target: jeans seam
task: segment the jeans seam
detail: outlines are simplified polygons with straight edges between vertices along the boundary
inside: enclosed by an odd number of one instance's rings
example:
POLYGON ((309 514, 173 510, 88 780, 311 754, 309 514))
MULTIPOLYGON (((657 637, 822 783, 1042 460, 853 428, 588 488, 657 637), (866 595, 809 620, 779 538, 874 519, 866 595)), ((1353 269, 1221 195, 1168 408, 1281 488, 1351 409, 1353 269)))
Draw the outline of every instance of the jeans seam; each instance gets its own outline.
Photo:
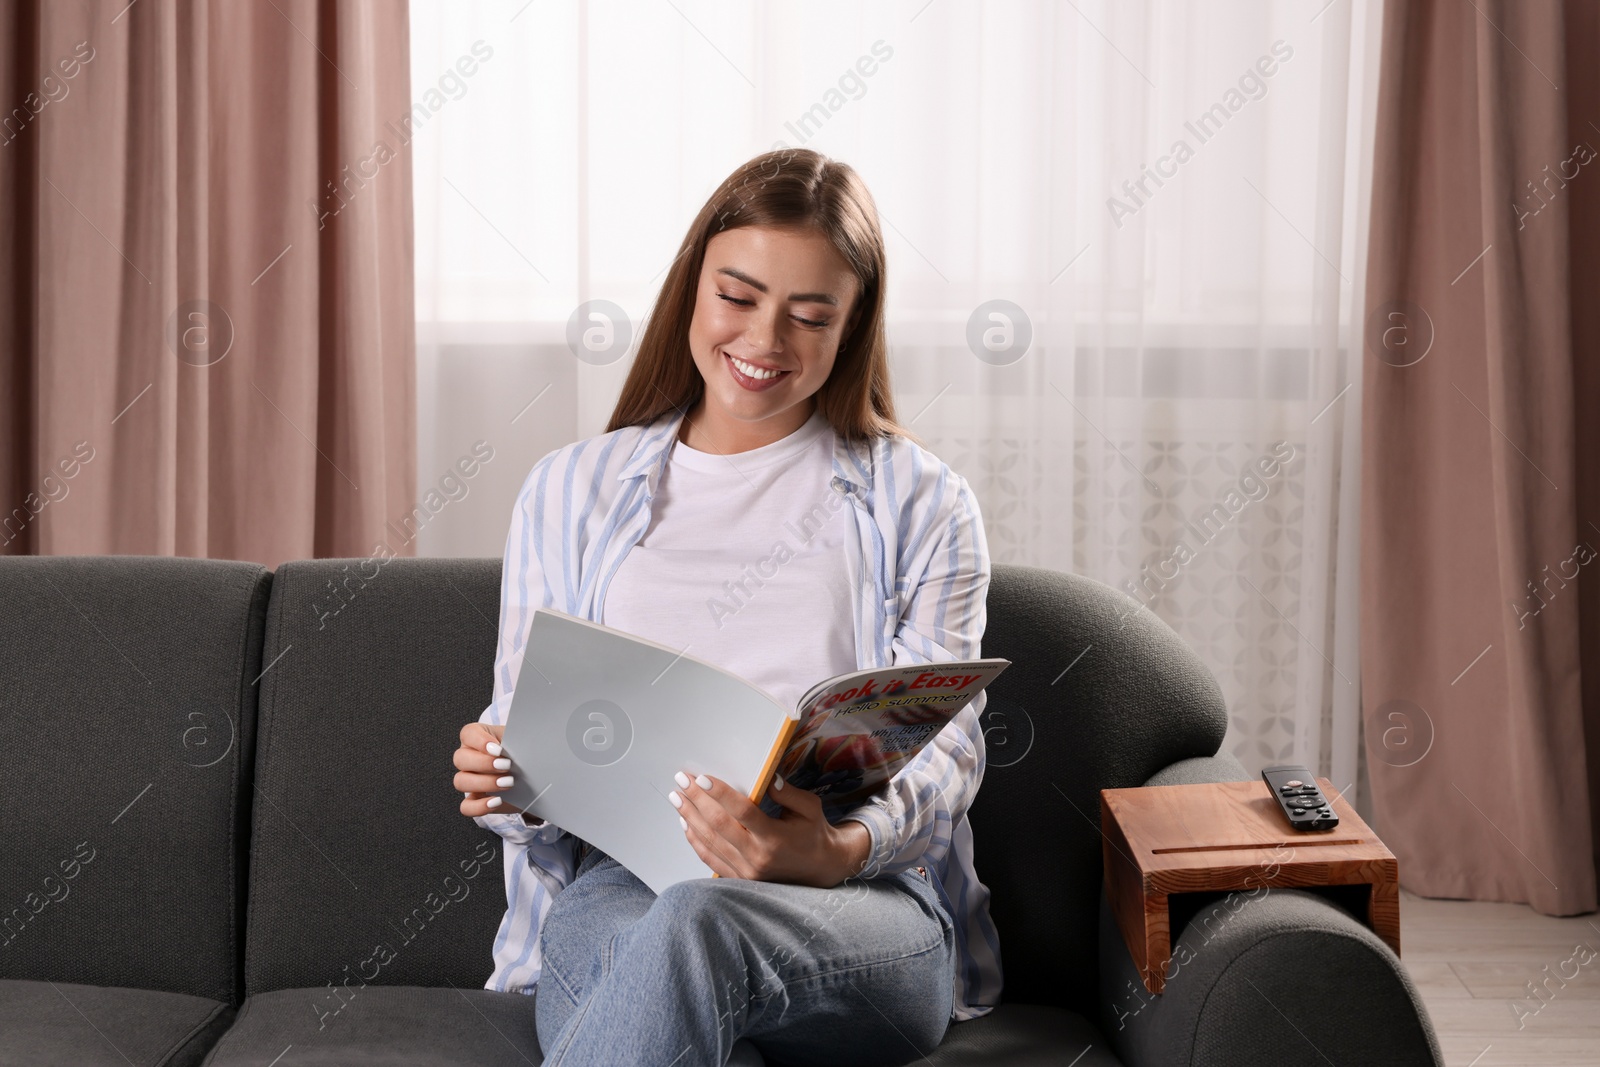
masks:
MULTIPOLYGON (((793 989, 802 988, 810 983, 845 975, 847 982, 851 974, 928 955, 943 947, 945 941, 941 940, 923 949, 890 958, 855 964, 790 980, 779 979, 778 988, 759 997, 752 997, 748 1004, 753 1008, 757 1000, 773 999, 781 992, 787 996, 793 989)), ((851 986, 871 1004, 872 1000, 851 981, 851 986)))
POLYGON ((792 980, 781 980, 782 987, 786 990, 792 985, 796 985, 815 980, 868 969, 913 959, 927 955, 942 947, 945 943, 942 938, 929 946, 896 956, 836 968, 792 980))
MULTIPOLYGON (((559 1062, 571 1045, 588 1012, 594 1001, 594 989, 580 1003, 577 1015, 570 1019, 566 1027, 567 1039, 554 1054, 544 1060, 546 1067, 559 1067, 559 1062)), ((600 983, 604 982, 609 974, 613 957, 614 942, 619 935, 614 935, 602 943, 600 957, 600 983)))
POLYGON ((567 1032, 567 1038, 560 1047, 552 1051, 544 1060, 545 1067, 559 1067, 560 1062, 571 1045, 579 1029, 593 1002, 593 997, 589 997, 579 1005, 577 1015, 570 1020, 565 1028, 567 1032))
MULTIPOLYGON (((547 955, 544 968, 556 979, 557 983, 578 1010, 576 1015, 569 1018, 566 1028, 568 1032, 567 1040, 557 1049, 547 1056, 544 1062, 549 1067, 558 1067, 559 1061, 571 1044, 577 1031, 593 1002, 593 989, 588 996, 580 997, 547 955)), ((600 946, 600 982, 604 981, 609 971, 613 956, 613 947, 617 935, 613 935, 600 946)))
POLYGON ((547 956, 544 962, 544 971, 554 978, 556 983, 576 1007, 580 999, 575 990, 559 970, 547 956))

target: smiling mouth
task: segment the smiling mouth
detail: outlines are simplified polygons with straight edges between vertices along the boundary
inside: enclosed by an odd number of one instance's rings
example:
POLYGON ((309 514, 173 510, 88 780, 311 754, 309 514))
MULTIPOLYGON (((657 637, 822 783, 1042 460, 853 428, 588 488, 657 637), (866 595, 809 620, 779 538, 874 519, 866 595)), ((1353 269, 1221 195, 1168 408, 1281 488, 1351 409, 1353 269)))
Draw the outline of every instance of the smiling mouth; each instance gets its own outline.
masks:
POLYGON ((758 393, 773 390, 795 372, 793 370, 775 371, 754 365, 723 352, 722 356, 728 368, 730 377, 741 390, 751 393, 758 393))
POLYGON ((747 377, 757 381, 763 381, 776 379, 791 372, 773 370, 750 363, 732 356, 725 353, 728 359, 739 372, 747 377))

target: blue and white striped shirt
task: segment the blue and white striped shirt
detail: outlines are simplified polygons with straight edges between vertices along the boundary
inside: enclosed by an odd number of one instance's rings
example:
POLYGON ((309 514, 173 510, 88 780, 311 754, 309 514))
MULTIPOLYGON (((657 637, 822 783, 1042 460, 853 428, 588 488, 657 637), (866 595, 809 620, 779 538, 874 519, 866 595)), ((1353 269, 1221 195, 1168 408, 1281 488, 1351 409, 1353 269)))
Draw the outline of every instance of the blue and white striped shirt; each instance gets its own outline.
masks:
MULTIPOLYGON (((835 431, 832 488, 853 502, 854 538, 847 536, 847 571, 857 596, 852 619, 860 668, 979 658, 991 566, 979 506, 966 481, 931 453, 903 436, 851 442, 835 431)), ((681 428, 683 413, 672 410, 648 424, 626 427, 564 446, 536 462, 518 496, 506 543, 493 697, 479 721, 502 726, 511 702, 534 609, 545 606, 597 622, 608 585, 624 557, 648 527, 657 484, 681 428)), ((953 1018, 959 1022, 986 1014, 999 1000, 1001 977, 998 934, 988 913, 989 892, 974 872, 972 834, 966 814, 984 775, 985 751, 979 720, 988 696, 981 692, 873 799, 845 817, 863 822, 871 836, 868 876, 926 867, 955 923, 957 954, 953 1018)), ((577 840, 551 824, 529 826, 519 814, 478 816, 474 821, 504 837, 507 908, 493 946, 495 968, 485 988, 531 994, 542 972, 538 933, 555 895, 575 877, 577 840)))

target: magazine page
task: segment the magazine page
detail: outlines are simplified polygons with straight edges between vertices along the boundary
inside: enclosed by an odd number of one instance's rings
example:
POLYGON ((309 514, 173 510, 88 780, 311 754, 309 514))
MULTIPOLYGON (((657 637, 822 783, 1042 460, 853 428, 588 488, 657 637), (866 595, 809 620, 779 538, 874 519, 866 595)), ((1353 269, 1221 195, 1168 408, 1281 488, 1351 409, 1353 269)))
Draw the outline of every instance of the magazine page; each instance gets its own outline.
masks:
MULTIPOLYGON (((818 794, 830 819, 858 806, 910 761, 965 706, 1010 664, 1009 659, 988 659, 908 665, 862 670, 838 677, 809 693, 799 709, 799 721, 776 768, 785 782, 818 794)), ((767 798, 762 805, 770 812, 773 803, 767 798)))
POLYGON ((611 855, 658 893, 675 882, 712 875, 681 832, 678 813, 667 801, 677 772, 712 774, 749 795, 778 738, 793 725, 789 712, 764 691, 713 665, 669 647, 550 609, 536 609, 502 740, 516 783, 503 793, 508 803, 545 819, 611 855))

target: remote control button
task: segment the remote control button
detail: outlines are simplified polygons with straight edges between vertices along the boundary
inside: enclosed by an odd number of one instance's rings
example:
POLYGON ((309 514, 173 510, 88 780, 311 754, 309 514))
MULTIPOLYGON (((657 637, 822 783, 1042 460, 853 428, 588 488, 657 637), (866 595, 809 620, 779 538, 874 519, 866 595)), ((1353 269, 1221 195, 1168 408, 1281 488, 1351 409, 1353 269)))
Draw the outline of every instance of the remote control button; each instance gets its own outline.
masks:
POLYGON ((1297 779, 1292 779, 1285 783, 1287 787, 1296 788, 1303 786, 1303 782, 1297 779))

